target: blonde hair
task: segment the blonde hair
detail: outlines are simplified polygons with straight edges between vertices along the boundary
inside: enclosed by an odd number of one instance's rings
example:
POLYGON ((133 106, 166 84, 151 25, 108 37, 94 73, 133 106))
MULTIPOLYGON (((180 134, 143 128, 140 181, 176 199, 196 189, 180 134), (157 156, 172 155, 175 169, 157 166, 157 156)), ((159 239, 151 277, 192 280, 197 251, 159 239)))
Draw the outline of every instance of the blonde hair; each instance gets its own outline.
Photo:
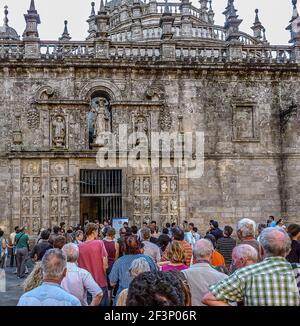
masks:
POLYGON ((43 279, 42 266, 41 262, 37 262, 34 268, 23 284, 23 288, 24 292, 28 292, 36 288, 42 284, 43 279))
POLYGON ((185 263, 186 258, 185 251, 183 247, 178 240, 174 240, 169 247, 167 254, 168 259, 173 263, 185 263))

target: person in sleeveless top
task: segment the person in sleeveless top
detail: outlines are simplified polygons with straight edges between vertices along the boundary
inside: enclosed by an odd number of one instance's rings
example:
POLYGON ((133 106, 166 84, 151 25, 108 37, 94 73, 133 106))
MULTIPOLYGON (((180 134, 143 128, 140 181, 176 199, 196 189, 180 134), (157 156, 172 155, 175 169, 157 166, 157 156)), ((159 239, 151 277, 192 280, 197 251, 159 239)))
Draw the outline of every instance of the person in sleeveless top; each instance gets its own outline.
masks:
MULTIPOLYGON (((109 274, 115 261, 119 258, 119 254, 120 248, 119 244, 115 239, 116 232, 114 228, 109 227, 105 230, 106 234, 105 238, 103 240, 104 245, 106 249, 108 256, 108 265, 107 278, 109 274)), ((108 281, 109 299, 111 303, 112 293, 112 289, 113 289, 110 285, 109 279, 108 281)))

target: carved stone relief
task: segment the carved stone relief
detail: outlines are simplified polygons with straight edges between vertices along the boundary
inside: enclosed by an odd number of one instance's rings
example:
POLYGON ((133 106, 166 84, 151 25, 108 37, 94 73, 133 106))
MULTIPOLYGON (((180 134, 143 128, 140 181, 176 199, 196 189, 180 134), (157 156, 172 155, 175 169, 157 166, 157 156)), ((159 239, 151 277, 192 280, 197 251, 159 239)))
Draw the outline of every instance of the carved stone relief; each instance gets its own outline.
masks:
POLYGON ((170 223, 172 221, 178 223, 179 210, 178 183, 178 176, 161 176, 160 179, 160 220, 163 225, 168 222, 170 223))
POLYGON ((26 220, 26 225, 31 233, 35 233, 34 228, 34 219, 38 217, 39 219, 41 216, 41 189, 40 166, 40 161, 34 160, 25 160, 22 162, 21 181, 21 221, 26 220))
POLYGON ((134 208, 134 222, 139 227, 144 220, 152 213, 151 180, 151 176, 147 175, 135 175, 133 178, 132 185, 134 196, 133 204, 134 208))
POLYGON ((69 208, 69 187, 68 168, 67 161, 59 160, 54 160, 50 162, 50 210, 51 224, 56 225, 63 221, 67 223, 70 215, 69 208))

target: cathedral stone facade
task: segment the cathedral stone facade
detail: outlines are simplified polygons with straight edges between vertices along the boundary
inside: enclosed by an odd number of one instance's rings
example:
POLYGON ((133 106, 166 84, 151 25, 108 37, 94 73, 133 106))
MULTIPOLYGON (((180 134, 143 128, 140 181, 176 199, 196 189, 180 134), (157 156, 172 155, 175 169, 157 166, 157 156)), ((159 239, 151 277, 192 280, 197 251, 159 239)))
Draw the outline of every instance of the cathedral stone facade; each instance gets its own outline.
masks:
POLYGON ((15 225, 27 225, 33 235, 41 228, 55 225, 62 221, 74 226, 86 220, 126 217, 135 224, 154 219, 160 224, 171 222, 192 221, 202 230, 206 229, 210 219, 215 218, 223 224, 234 225, 240 217, 249 217, 263 223, 269 215, 283 216, 290 222, 297 221, 300 205, 300 105, 300 19, 297 9, 297 1, 293 0, 293 14, 288 28, 291 33, 290 46, 273 46, 268 43, 265 30, 256 11, 252 36, 240 31, 239 26, 242 21, 238 16, 233 0, 229 0, 224 12, 225 26, 215 25, 212 1, 200 0, 200 5, 195 7, 187 0, 175 3, 133 0, 114 0, 105 4, 101 0, 100 9, 96 11, 94 2, 88 22, 89 29, 86 41, 71 41, 67 21, 62 35, 57 42, 40 40, 38 32, 39 15, 32 0, 26 16, 26 28, 21 39, 8 22, 8 11, 6 6, 4 24, 0 29, 0 136, 0 227, 9 232, 15 225), (204 133, 204 172, 202 177, 189 179, 184 167, 168 166, 108 166, 102 169, 97 162, 97 154, 107 141, 100 135, 103 131, 117 134, 121 124, 127 124, 129 131, 142 131, 150 139, 150 132, 176 132, 180 134, 199 131, 204 133))

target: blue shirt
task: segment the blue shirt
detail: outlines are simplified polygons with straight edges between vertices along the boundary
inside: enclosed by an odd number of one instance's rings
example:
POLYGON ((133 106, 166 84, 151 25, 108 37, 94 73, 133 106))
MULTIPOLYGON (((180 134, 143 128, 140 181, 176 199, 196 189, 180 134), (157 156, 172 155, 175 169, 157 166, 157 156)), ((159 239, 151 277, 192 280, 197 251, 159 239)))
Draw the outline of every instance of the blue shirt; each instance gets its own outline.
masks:
POLYGON ((139 258, 145 258, 146 260, 149 264, 151 271, 155 271, 157 270, 156 266, 153 261, 150 257, 142 254, 139 254, 135 255, 125 255, 121 257, 115 262, 109 275, 109 279, 112 284, 116 284, 119 280, 119 286, 117 294, 117 297, 123 290, 128 288, 132 280, 132 279, 129 273, 129 269, 133 261, 139 258))
POLYGON ((61 286, 56 283, 44 282, 42 285, 22 295, 18 303, 18 306, 81 306, 80 302, 77 298, 70 294, 65 291, 61 286))
POLYGON ((276 221, 272 221, 269 227, 276 227, 276 221))

